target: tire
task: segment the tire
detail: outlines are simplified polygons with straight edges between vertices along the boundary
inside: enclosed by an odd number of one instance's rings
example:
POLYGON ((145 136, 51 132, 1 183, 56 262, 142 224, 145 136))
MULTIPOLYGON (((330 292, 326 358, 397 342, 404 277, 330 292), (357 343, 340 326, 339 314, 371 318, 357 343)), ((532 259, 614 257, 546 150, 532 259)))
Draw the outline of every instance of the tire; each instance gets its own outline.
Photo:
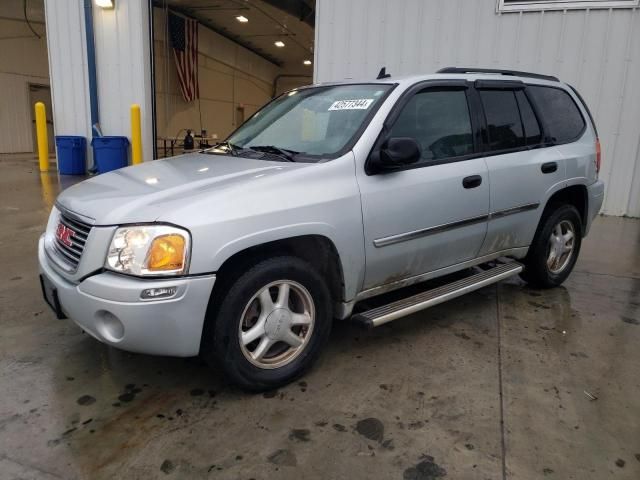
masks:
POLYGON ((226 289, 212 300, 220 302, 218 308, 213 308, 204 333, 208 338, 203 339, 203 356, 213 368, 221 367, 228 378, 243 389, 251 391, 261 391, 273 389, 291 382, 303 374, 317 359, 330 334, 332 319, 332 306, 330 293, 324 280, 311 265, 296 257, 282 256, 261 261, 242 274, 226 289), (288 290, 288 301, 283 301, 281 295, 288 290), (300 347, 292 346, 301 341, 300 347))
POLYGON ((551 206, 544 213, 524 262, 525 268, 520 277, 535 288, 551 288, 561 285, 570 274, 577 260, 581 246, 582 234, 582 222, 579 212, 573 205, 561 204, 562 205, 551 206), (571 241, 567 240, 567 232, 571 232, 573 236, 571 241), (565 259, 564 255, 568 247, 572 248, 565 259))

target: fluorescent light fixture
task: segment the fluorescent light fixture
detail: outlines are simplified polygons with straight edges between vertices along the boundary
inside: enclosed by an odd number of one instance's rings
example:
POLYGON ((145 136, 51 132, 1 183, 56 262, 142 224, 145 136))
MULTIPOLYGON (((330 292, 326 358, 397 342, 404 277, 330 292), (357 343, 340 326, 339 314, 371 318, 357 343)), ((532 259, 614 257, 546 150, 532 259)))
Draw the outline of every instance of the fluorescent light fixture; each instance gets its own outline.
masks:
POLYGON ((276 42, 275 40, 274 45, 277 47, 281 48, 285 46, 285 43, 283 41, 279 40, 277 41, 276 42))
POLYGON ((303 64, 306 65, 310 65, 312 64, 311 60, 307 59, 303 61, 303 64))
POLYGON ((95 4, 99 7, 105 9, 113 9, 114 7, 114 0, 94 0, 95 4))
POLYGON ((247 23, 249 21, 248 18, 242 15, 239 15, 235 17, 238 22, 243 23, 247 23))

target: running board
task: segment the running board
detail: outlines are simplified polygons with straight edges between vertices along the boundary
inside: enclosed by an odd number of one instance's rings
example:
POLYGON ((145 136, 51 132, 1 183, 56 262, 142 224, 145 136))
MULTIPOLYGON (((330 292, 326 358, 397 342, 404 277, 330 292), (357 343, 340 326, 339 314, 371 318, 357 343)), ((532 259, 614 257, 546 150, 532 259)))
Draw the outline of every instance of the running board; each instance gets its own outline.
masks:
POLYGON ((463 295, 520 273, 523 269, 523 265, 517 262, 511 262, 491 268, 457 281, 415 295, 395 302, 354 315, 352 319, 369 327, 376 327, 381 325, 463 295))

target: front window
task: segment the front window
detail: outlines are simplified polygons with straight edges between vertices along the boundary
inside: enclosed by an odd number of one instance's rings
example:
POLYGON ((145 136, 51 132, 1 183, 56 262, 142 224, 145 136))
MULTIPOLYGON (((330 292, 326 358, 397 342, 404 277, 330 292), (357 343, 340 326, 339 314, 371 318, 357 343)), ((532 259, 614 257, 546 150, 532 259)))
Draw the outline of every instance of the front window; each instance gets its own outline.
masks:
POLYGON ((418 93, 409 100, 398 117, 390 132, 388 137, 409 137, 415 139, 421 148, 421 163, 434 163, 445 159, 463 156, 473 153, 474 149, 471 120, 465 91, 460 89, 436 88, 431 88, 418 93))
POLYGON ((342 151, 351 141, 381 104, 392 85, 388 84, 352 84, 348 85, 323 86, 294 90, 281 96, 263 108, 231 135, 224 144, 234 152, 258 151, 272 153, 287 152, 290 160, 305 156, 329 157, 342 151))

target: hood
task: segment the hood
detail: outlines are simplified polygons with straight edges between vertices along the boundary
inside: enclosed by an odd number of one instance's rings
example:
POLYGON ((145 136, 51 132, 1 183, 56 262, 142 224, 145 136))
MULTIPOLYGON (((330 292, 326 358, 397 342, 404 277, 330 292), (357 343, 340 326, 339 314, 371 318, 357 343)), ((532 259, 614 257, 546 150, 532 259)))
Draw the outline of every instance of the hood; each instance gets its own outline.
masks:
POLYGON ((172 209, 172 203, 179 202, 179 207, 184 207, 191 198, 232 188, 236 191, 244 184, 249 188, 250 183, 254 189, 256 179, 271 178, 278 175, 310 166, 310 163, 293 163, 261 160, 229 156, 192 153, 171 158, 147 162, 139 165, 124 168, 90 178, 63 191, 58 198, 57 203, 64 208, 81 215, 94 219, 96 225, 111 225, 115 224, 153 222, 172 209))

